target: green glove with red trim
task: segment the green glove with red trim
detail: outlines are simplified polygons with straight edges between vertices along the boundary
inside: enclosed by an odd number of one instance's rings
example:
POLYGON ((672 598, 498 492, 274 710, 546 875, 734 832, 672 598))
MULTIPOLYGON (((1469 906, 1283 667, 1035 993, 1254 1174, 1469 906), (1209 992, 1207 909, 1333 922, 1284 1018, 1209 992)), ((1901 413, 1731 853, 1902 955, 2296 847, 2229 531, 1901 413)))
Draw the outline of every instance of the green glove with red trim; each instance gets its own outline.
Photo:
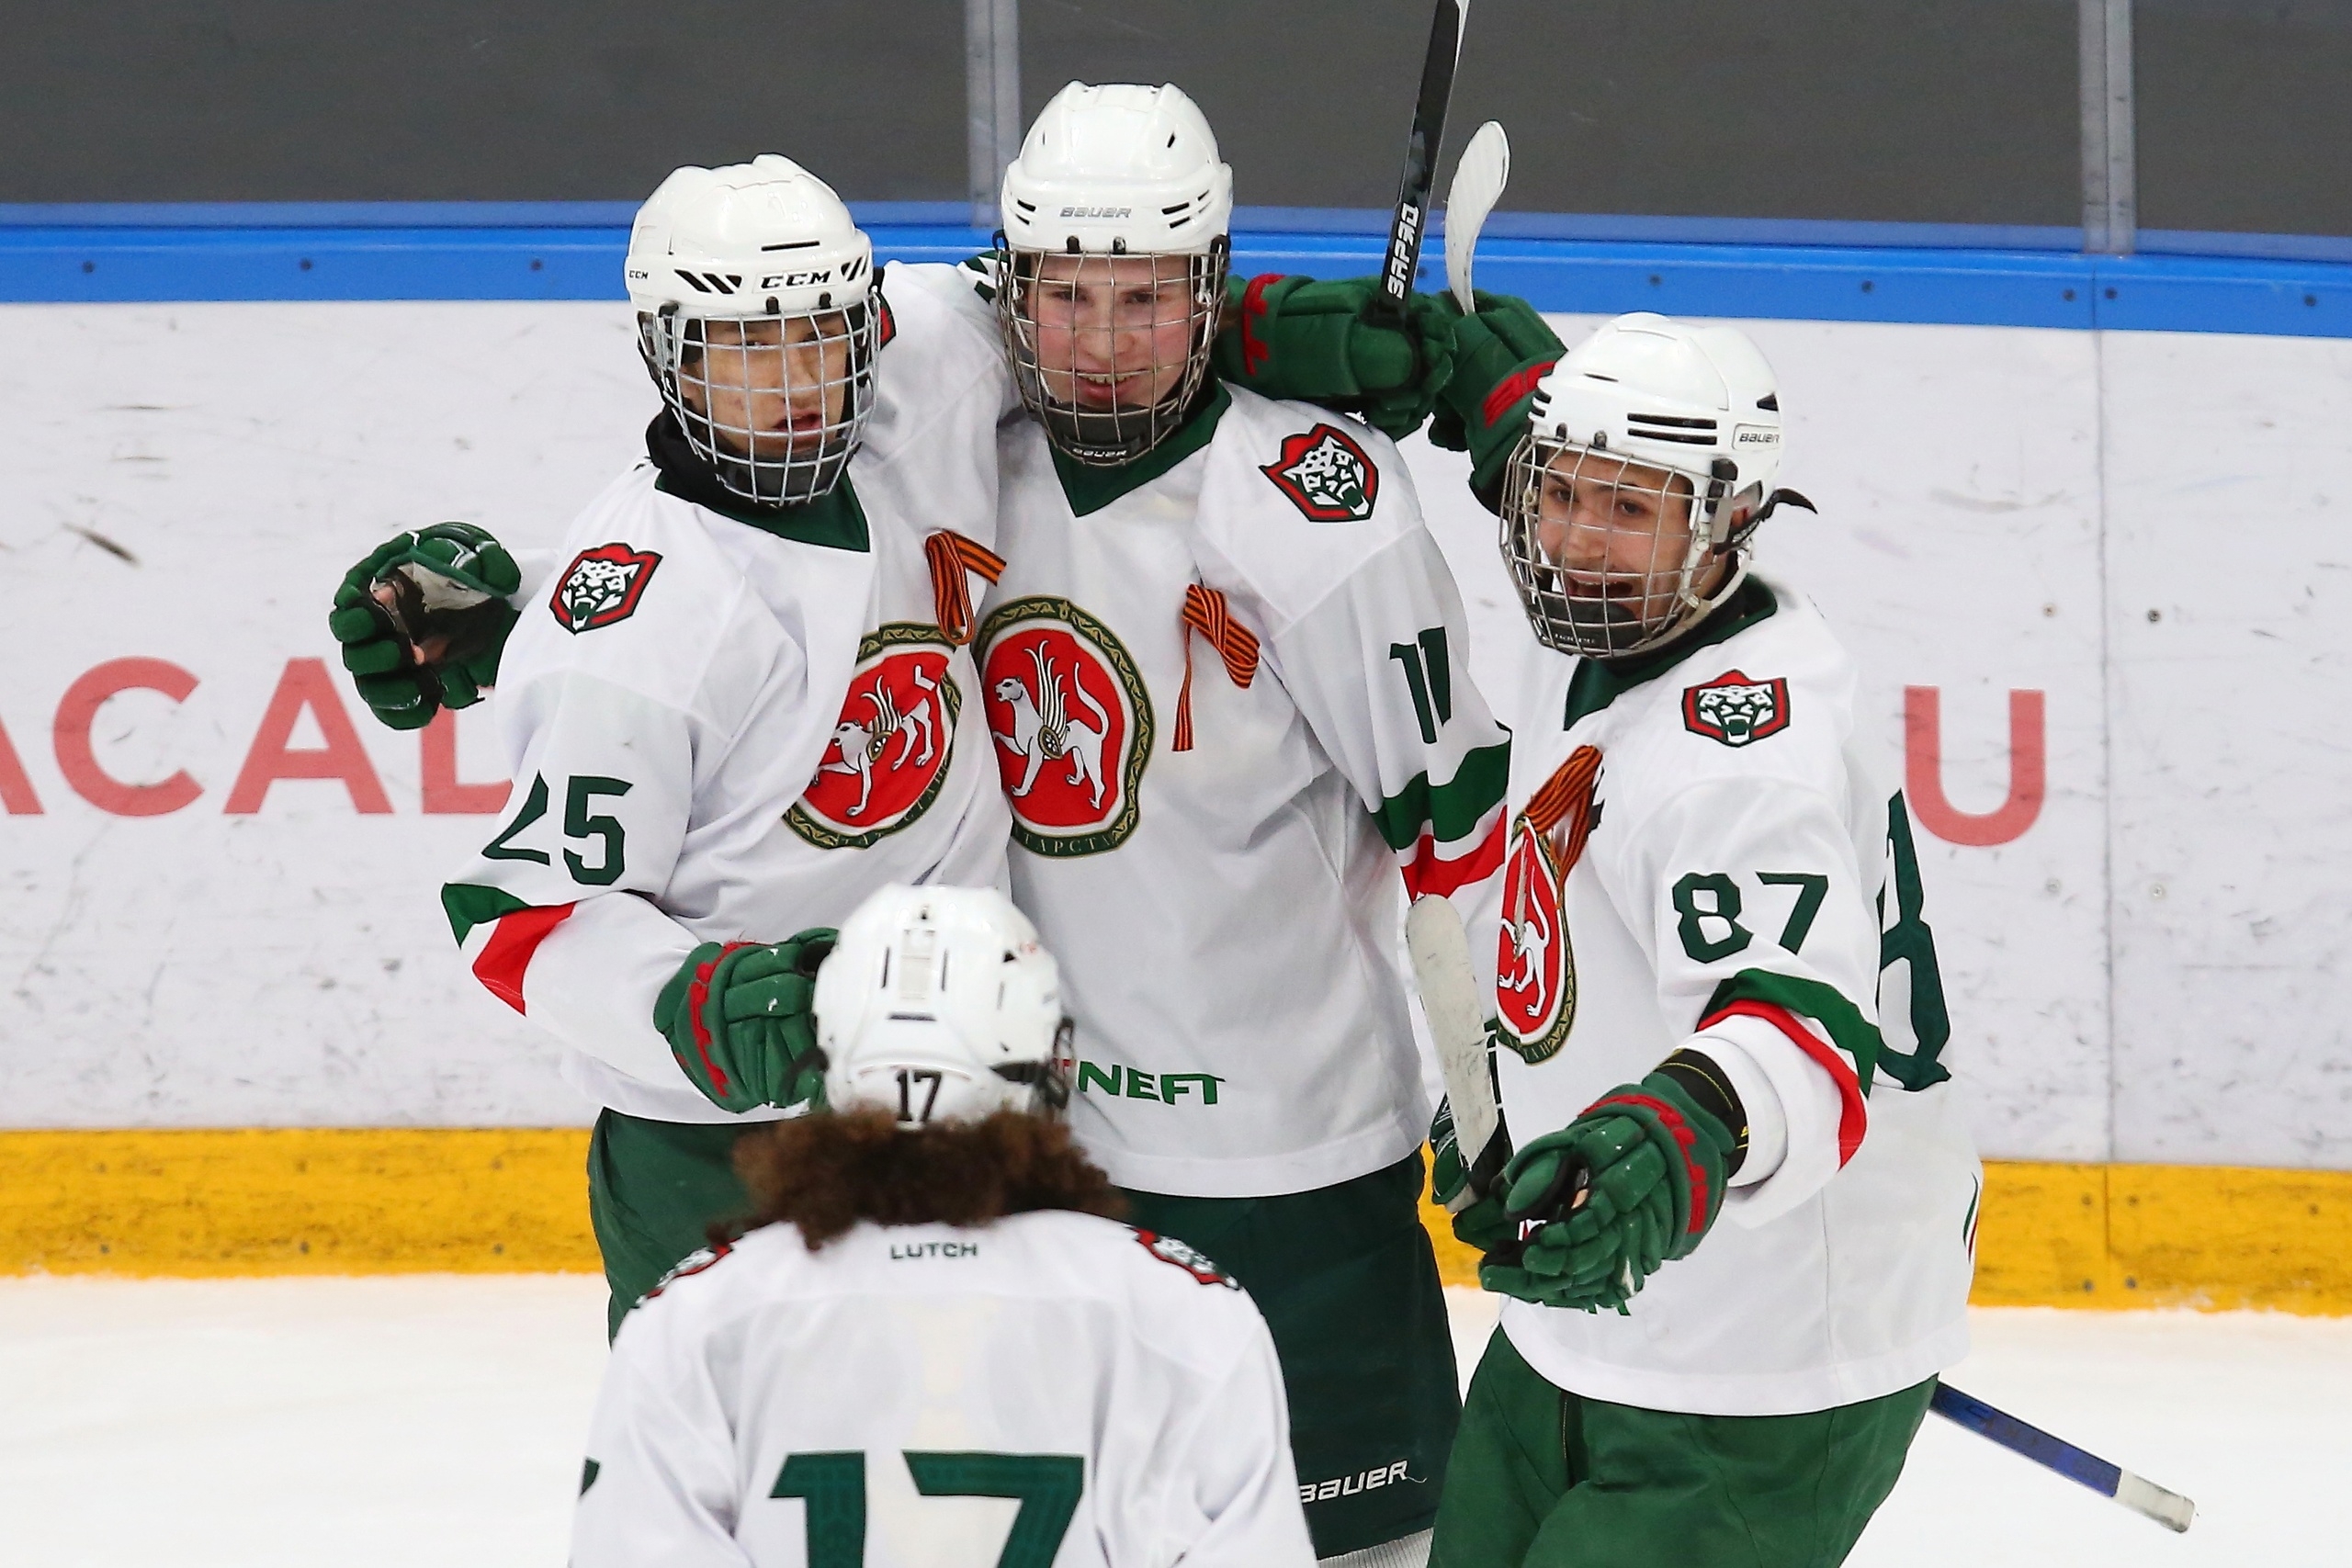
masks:
POLYGON ((503 644, 519 614, 505 597, 520 589, 520 568, 492 535, 471 525, 451 522, 401 534, 384 543, 347 572, 336 592, 329 624, 360 697, 381 722, 397 730, 426 726, 441 707, 462 708, 479 701, 481 690, 493 684, 503 644))
POLYGON ((683 1070, 696 1088, 722 1110, 739 1113, 764 1106, 789 1106, 820 1098, 822 1079, 812 1003, 815 974, 836 942, 837 931, 829 928, 811 928, 776 943, 704 943, 694 949, 657 998, 653 1022, 668 1040, 683 1070))
POLYGON ((1382 314, 1380 279, 1371 276, 1336 280, 1271 274, 1227 280, 1226 327, 1213 348, 1213 367, 1219 377, 1268 397, 1307 401, 1357 415, 1396 440, 1410 434, 1429 417, 1451 368, 1451 322, 1436 313, 1432 297, 1414 295, 1403 321, 1389 321, 1382 314))
POLYGON ((1433 297, 1431 331, 1442 319, 1450 340, 1451 375, 1441 391, 1428 434, 1432 446, 1470 452, 1473 462, 1472 489, 1486 502, 1498 490, 1507 457, 1526 429, 1530 400, 1539 378, 1566 352, 1555 333, 1531 305, 1515 296, 1474 293, 1476 311, 1464 315, 1450 294, 1433 297))
POLYGON ((1736 1132, 1690 1093, 1683 1075, 1662 1068, 1597 1100, 1566 1128, 1532 1142, 1516 1154, 1502 1176, 1502 1210, 1521 1238, 1489 1252, 1479 1271, 1483 1288, 1544 1305, 1594 1311, 1605 1306, 1625 1314, 1628 1301, 1664 1263, 1688 1256, 1700 1244, 1718 1215, 1736 1154, 1745 1148, 1745 1116, 1736 1132))

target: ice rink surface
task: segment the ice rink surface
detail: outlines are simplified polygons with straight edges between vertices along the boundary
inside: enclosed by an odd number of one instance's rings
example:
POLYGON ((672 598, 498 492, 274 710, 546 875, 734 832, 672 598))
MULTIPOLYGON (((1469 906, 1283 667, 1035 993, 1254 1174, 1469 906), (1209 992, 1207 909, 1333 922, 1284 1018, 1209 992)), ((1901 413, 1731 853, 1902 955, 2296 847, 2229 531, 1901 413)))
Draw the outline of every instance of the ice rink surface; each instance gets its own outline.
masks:
MULTIPOLYGON (((560 1565, 582 1434, 603 1358, 603 1281, 580 1275, 211 1280, 0 1279, 0 1562, 27 1568, 288 1568, 560 1565)), ((2273 1315, 1984 1310, 1973 1314, 1974 1350, 1952 1382, 2199 1502, 2198 1525, 2181 1538, 1931 1416, 1898 1488, 1849 1561, 1859 1568, 2017 1568, 2033 1564, 2321 1568, 2347 1562, 2344 1476, 2352 1473, 2352 1322, 2273 1315)), ((1465 1372, 1493 1318, 1491 1297, 1451 1292, 1465 1372)))

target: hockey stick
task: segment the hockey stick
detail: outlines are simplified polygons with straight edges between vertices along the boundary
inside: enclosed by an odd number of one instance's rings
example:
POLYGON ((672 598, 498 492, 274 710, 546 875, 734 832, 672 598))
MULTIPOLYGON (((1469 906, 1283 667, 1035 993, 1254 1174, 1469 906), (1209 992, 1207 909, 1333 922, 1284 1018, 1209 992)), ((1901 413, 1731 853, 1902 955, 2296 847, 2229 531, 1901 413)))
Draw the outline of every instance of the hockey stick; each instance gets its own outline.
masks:
POLYGON ((1392 220, 1377 310, 1391 320, 1401 322, 1415 281, 1448 107, 1450 102, 1469 0, 1437 0, 1398 193, 1392 220))
POLYGON ((2177 1533, 2188 1530, 2196 1507, 2189 1498, 2166 1490, 1946 1384, 1939 1383, 1931 1400, 1930 1409, 1954 1423, 2154 1520, 2177 1533))
POLYGON ((1511 1150, 1496 1096, 1490 1044, 1462 919, 1449 898, 1427 894, 1414 900, 1407 916, 1407 944, 1421 1004, 1433 1038, 1468 1181, 1447 1206, 1457 1213, 1480 1197, 1508 1162, 1511 1150))
POLYGON ((1459 161, 1447 196, 1443 243, 1449 287, 1464 315, 1475 311, 1472 280, 1474 253, 1479 231, 1507 186, 1510 152, 1506 133, 1498 122, 1488 121, 1474 133, 1459 161))

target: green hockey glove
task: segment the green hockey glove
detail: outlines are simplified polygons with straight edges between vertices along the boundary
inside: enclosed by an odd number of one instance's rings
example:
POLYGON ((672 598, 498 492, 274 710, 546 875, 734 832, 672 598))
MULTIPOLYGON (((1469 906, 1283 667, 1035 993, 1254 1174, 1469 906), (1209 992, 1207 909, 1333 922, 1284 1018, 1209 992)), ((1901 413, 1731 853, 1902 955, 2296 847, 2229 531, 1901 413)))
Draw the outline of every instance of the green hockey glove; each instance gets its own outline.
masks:
POLYGON ((1487 502, 1499 487, 1504 465, 1526 427, 1530 400, 1539 378, 1566 352, 1560 341, 1532 306, 1515 296, 1475 293, 1476 313, 1464 315, 1450 295, 1435 297, 1433 310, 1444 321, 1450 340, 1451 374, 1441 392, 1429 434, 1432 445, 1470 453, 1473 462, 1472 488, 1487 502))
POLYGON ((1690 1091, 1682 1064, 1704 1058, 1684 1051, 1634 1085, 1623 1086, 1598 1100, 1566 1129, 1535 1140, 1518 1152, 1504 1173, 1503 1210, 1521 1239, 1495 1250, 1479 1270, 1483 1287, 1540 1304, 1592 1311, 1605 1306, 1623 1314, 1628 1301, 1664 1263, 1688 1256, 1703 1238, 1720 1211, 1736 1151, 1744 1148, 1745 1117, 1735 1098, 1708 1110, 1690 1091), (1725 1126, 1725 1111, 1740 1125, 1725 1126))
POLYGON ((820 1097, 822 1067, 815 1058, 814 976, 837 939, 833 929, 812 928, 777 943, 703 943, 694 950, 657 998, 653 1019, 691 1082, 720 1109, 738 1113, 766 1105, 788 1106, 820 1097))
POLYGON ((454 521, 396 536, 347 571, 336 592, 329 624, 359 694, 381 722, 398 730, 423 728, 440 707, 462 708, 478 701, 482 689, 493 683, 505 638, 519 615, 506 598, 520 587, 520 570, 503 547, 485 530, 454 521))
POLYGON ((1374 311, 1381 292, 1377 277, 1329 280, 1269 274, 1248 279, 1228 277, 1225 330, 1216 344, 1213 363, 1218 376, 1272 398, 1310 401, 1358 415, 1393 438, 1401 439, 1422 425, 1449 376, 1452 323, 1437 314, 1431 298, 1415 295, 1404 322, 1385 322, 1374 311))

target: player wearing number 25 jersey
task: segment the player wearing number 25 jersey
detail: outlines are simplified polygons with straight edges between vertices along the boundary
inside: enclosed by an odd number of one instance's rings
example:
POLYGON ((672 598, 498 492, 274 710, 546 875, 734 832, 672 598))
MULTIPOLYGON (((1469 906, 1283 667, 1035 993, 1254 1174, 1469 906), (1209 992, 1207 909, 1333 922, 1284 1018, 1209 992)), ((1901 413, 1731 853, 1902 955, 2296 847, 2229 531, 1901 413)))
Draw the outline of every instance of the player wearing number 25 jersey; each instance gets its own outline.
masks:
POLYGON ((1108 1218, 1118 1200, 1058 1123, 1073 1066, 1055 969, 1026 919, 994 890, 894 887, 878 893, 848 919, 815 998, 830 1110, 746 1136, 737 1158, 759 1205, 758 1228, 682 1266, 620 1330, 594 1420, 571 1561, 575 1568, 899 1568, 952 1561, 1050 1568, 1306 1568, 1313 1560, 1290 1458, 1281 1379, 1269 1335, 1248 1296, 1193 1248, 1108 1218))
POLYGON ((1519 1152, 1459 1228, 1487 1249, 1481 1281, 1510 1296, 1467 1403, 1432 1558, 1448 1568, 1839 1561, 1894 1482, 1939 1370, 1962 1357, 1979 1168, 1938 1052, 1950 1033, 1903 801, 1879 781, 1875 737, 1856 728, 1853 663, 1801 591, 1747 566, 1755 525, 1793 492, 1775 491, 1781 430, 1775 383, 1759 353, 1735 330, 1621 317, 1557 364, 1463 411, 1525 429, 1498 486, 1504 554, 1539 639, 1563 654, 1529 689, 1514 727, 1513 818, 1498 941, 1498 1099, 1519 1152))

